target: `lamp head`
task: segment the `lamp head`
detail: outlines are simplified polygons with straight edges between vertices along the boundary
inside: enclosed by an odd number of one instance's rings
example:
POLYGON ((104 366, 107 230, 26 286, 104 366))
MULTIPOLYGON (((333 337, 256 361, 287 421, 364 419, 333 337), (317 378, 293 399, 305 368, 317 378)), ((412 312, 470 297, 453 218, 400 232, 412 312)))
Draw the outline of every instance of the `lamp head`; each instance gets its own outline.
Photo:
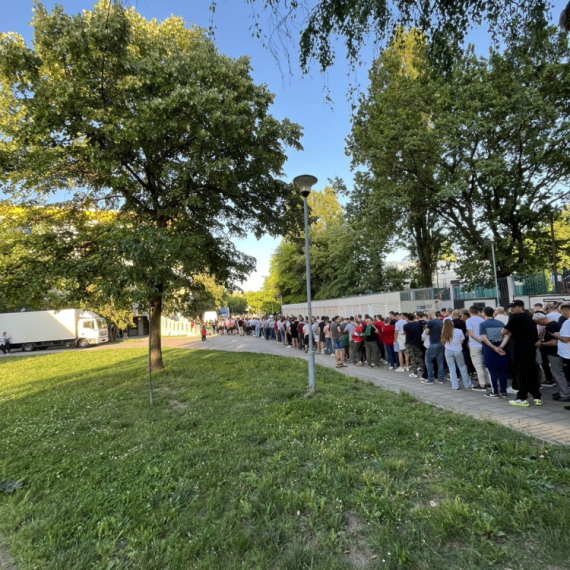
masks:
POLYGON ((293 182, 300 190, 301 195, 307 198, 311 191, 313 185, 317 183, 318 179, 311 175, 301 175, 294 178, 293 182))

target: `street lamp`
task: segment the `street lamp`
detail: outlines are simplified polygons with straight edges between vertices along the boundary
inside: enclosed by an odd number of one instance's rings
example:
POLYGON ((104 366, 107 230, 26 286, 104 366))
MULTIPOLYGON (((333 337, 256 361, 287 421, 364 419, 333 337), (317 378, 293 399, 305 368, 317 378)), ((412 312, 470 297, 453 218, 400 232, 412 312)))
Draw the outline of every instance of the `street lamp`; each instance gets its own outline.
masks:
POLYGON ((306 265, 307 298, 308 310, 309 341, 308 354, 309 390, 310 395, 314 395, 316 390, 315 373, 314 341, 312 331, 311 293, 310 270, 309 239, 308 214, 308 208, 307 199, 313 186, 318 182, 317 178, 311 175, 302 175, 294 178, 293 183, 299 188, 304 200, 304 217, 305 239, 306 265))
POLYGON ((489 238, 485 238, 484 243, 487 245, 491 244, 492 259, 494 274, 496 293, 496 299, 497 307, 500 306, 498 281, 497 274, 497 270, 495 256, 494 244, 494 240, 489 238))

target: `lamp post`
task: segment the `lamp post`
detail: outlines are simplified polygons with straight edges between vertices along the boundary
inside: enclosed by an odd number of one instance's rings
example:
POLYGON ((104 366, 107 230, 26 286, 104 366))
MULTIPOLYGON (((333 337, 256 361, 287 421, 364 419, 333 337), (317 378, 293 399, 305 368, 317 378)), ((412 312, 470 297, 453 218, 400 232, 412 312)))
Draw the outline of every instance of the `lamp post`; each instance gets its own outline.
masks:
POLYGON ((315 371, 314 341, 312 331, 311 293, 310 268, 309 239, 308 214, 308 208, 307 199, 311 191, 313 185, 318 182, 317 178, 311 175, 302 175, 294 178, 293 182, 299 188, 304 200, 304 217, 305 239, 306 265, 307 298, 308 312, 309 339, 308 356, 309 390, 309 394, 314 395, 316 390, 315 371))
POLYGON ((499 296, 500 298, 498 283, 496 263, 495 256, 494 244, 494 240, 487 237, 484 241, 486 245, 491 245, 492 259, 494 274, 496 293, 496 306, 499 307, 500 303, 499 296))

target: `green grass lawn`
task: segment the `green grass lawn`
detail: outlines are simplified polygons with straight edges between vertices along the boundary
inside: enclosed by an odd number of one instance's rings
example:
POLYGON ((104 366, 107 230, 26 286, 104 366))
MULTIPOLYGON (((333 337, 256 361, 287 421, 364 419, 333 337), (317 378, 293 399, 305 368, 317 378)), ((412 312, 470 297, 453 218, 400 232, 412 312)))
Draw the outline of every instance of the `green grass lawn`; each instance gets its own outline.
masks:
POLYGON ((22 490, 0 496, 0 529, 20 570, 45 569, 271 569, 411 568, 416 569, 570 569, 570 450, 547 445, 491 423, 481 422, 423 404, 404 394, 398 396, 318 367, 316 398, 306 398, 306 362, 279 357, 204 351, 164 350, 168 370, 155 375, 155 407, 149 410, 145 350, 121 349, 4 359, 0 365, 0 479, 25 480, 22 490))

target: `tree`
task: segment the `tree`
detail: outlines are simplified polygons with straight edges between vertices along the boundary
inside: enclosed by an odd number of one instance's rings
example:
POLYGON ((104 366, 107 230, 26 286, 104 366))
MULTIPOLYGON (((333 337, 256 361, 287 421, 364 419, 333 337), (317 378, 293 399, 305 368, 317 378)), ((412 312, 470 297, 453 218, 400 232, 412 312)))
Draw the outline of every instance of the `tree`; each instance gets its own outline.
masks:
POLYGON ((242 314, 247 312, 248 303, 245 295, 238 293, 231 294, 226 294, 224 297, 224 301, 225 305, 229 308, 231 314, 237 315, 238 314, 242 314))
POLYGON ((443 247, 442 220, 438 212, 439 198, 418 181, 433 179, 433 165, 429 158, 439 152, 431 137, 430 121, 437 94, 430 76, 421 71, 427 64, 425 35, 415 30, 404 32, 400 29, 395 38, 374 63, 370 76, 371 82, 368 95, 361 98, 360 105, 353 118, 352 132, 348 140, 347 151, 352 157, 352 168, 367 167, 356 172, 350 207, 359 216, 365 216, 369 224, 385 231, 385 239, 408 249, 417 266, 420 287, 432 286, 433 275, 443 247))
MULTIPOLYGON (((75 210, 55 204, 45 207, 16 206, 6 202, 0 204, 0 218, 3 230, 3 239, 0 245, 0 296, 8 309, 58 309, 76 307, 92 310, 105 317, 117 328, 124 328, 131 321, 133 304, 138 304, 146 311, 145 284, 149 276, 162 277, 169 285, 165 306, 166 310, 192 317, 215 304, 220 305, 223 289, 211 276, 194 272, 188 261, 181 263, 178 259, 179 245, 192 237, 184 234, 168 240, 151 240, 144 227, 130 214, 92 210, 75 210), (138 249, 150 250, 148 265, 141 266, 142 255, 138 249), (162 261, 157 270, 151 258, 155 252, 162 261), (134 257, 140 260, 137 266, 133 262, 134 257)), ((197 253, 192 260, 198 268, 204 263, 197 253)), ((209 250, 215 252, 220 249, 215 247, 209 250)))
MULTIPOLYGON (((254 25, 257 36, 264 37, 271 49, 277 51, 279 43, 285 44, 301 30, 299 38, 300 63, 303 71, 308 72, 311 60, 315 60, 323 72, 334 63, 336 52, 332 41, 339 36, 343 39, 348 58, 353 65, 359 61, 360 50, 370 36, 378 48, 396 29, 414 27, 423 30, 431 39, 429 58, 445 67, 453 61, 458 46, 462 44, 469 30, 486 22, 495 41, 500 37, 515 40, 525 34, 530 26, 534 29, 541 29, 549 16, 550 4, 544 0, 440 0, 413 2, 406 0, 320 0, 313 2, 306 0, 265 0, 262 7, 270 13, 270 29, 265 32, 257 20, 254 25), (527 29, 520 23, 526 23, 527 29)), ((246 0, 248 4, 259 4, 259 0, 246 0)), ((218 0, 212 0, 212 6, 216 7, 218 0)), ((570 17, 564 17, 564 22, 570 22, 570 17)), ((570 12, 567 6, 565 14, 570 12)))
MULTIPOLYGON (((486 236, 495 241, 499 277, 517 273, 528 273, 543 263, 527 239, 528 232, 549 215, 556 203, 569 196, 570 162, 566 146, 570 136, 570 92, 567 88, 570 70, 564 60, 567 54, 567 39, 552 28, 543 33, 541 45, 522 42, 500 53, 492 50, 488 59, 478 58, 470 51, 458 58, 450 77, 442 76, 424 57, 416 78, 408 74, 404 82, 401 69, 391 63, 391 53, 381 55, 371 71, 371 87, 357 114, 350 147, 355 164, 366 165, 369 172, 365 181, 371 189, 367 206, 373 208, 376 201, 399 212, 402 207, 412 215, 416 212, 431 217, 432 241, 453 251, 458 263, 458 273, 468 282, 478 282, 491 275, 486 236)), ((415 224, 411 218, 408 232, 415 224)), ((418 252, 422 242, 417 239, 418 252)))
POLYGON ((151 310, 151 369, 161 369, 160 319, 164 303, 177 298, 183 289, 191 296, 196 274, 211 274, 217 282, 230 287, 253 268, 253 259, 236 251, 229 240, 233 236, 279 234, 285 216, 297 216, 300 202, 292 187, 280 179, 285 158, 284 146, 299 148, 300 127, 286 120, 278 121, 268 113, 273 97, 266 86, 253 84, 248 57, 233 60, 218 53, 213 43, 198 28, 187 28, 181 19, 172 17, 160 23, 143 19, 134 9, 109 0, 100 0, 93 10, 69 17, 59 5, 50 15, 41 3, 35 4, 33 47, 26 46, 22 38, 14 33, 0 35, 0 181, 4 191, 18 197, 46 198, 60 189, 72 192, 71 205, 117 210, 125 215, 105 239, 107 255, 121 255, 124 261, 117 268, 151 310))

